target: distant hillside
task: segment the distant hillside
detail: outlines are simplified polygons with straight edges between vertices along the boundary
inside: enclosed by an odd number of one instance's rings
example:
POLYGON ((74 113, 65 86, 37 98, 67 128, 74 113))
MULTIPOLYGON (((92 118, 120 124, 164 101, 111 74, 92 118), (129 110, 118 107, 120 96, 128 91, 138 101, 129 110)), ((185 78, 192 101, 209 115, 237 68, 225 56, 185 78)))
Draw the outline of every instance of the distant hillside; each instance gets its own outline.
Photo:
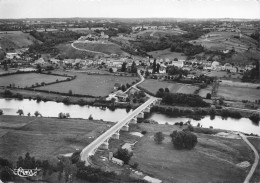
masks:
POLYGON ((33 44, 34 40, 40 42, 37 40, 28 33, 24 33, 20 31, 9 31, 5 32, 0 32, 0 47, 5 50, 8 49, 15 49, 24 47, 28 47, 29 45, 33 44))
POLYGON ((224 50, 229 49, 230 51, 233 47, 236 52, 243 52, 249 49, 249 48, 255 50, 257 49, 257 41, 248 36, 244 34, 242 34, 234 32, 211 32, 207 34, 200 37, 199 39, 190 41, 190 43, 197 45, 201 45, 210 50, 224 50))

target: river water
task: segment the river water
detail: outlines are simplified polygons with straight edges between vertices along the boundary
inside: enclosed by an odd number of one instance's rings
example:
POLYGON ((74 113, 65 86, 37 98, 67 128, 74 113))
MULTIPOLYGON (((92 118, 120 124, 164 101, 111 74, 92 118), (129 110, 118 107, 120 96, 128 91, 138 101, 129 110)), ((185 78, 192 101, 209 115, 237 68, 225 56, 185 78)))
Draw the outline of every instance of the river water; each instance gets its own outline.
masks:
MULTIPOLYGON (((42 101, 38 103, 34 100, 30 100, 26 99, 22 100, 10 99, 0 99, 0 109, 2 109, 5 115, 19 115, 16 113, 18 109, 23 109, 25 116, 30 112, 32 116, 35 111, 39 111, 43 117, 58 117, 59 112, 69 113, 71 118, 80 118, 87 119, 91 114, 94 120, 100 120, 116 122, 120 120, 126 116, 128 112, 124 109, 119 109, 111 110, 107 108, 103 109, 99 107, 90 106, 68 105, 51 101, 45 102, 42 101)), ((260 129, 259 124, 255 124, 250 120, 246 118, 236 119, 231 118, 223 119, 219 116, 217 116, 212 121, 209 116, 207 116, 199 121, 198 121, 184 117, 170 117, 164 114, 152 113, 148 119, 152 119, 164 125, 167 121, 169 124, 173 124, 176 122, 186 122, 190 120, 192 125, 196 125, 199 123, 204 127, 210 127, 229 130, 239 131, 247 133, 252 133, 260 135, 260 129)))

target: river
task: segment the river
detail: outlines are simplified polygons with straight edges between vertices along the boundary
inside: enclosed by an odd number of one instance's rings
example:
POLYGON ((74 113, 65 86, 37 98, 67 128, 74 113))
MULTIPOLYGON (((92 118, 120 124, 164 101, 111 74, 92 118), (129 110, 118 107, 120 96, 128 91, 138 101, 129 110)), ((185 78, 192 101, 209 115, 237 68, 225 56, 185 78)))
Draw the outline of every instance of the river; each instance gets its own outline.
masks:
MULTIPOLYGON (((5 115, 19 115, 16 113, 18 109, 23 109, 25 116, 30 112, 32 116, 35 111, 39 111, 43 117, 58 117, 59 112, 69 113, 71 118, 80 118, 87 119, 91 114, 94 120, 100 120, 116 122, 125 117, 128 112, 124 109, 119 109, 111 110, 107 108, 103 109, 99 107, 90 106, 68 105, 51 101, 45 102, 42 101, 38 103, 34 100, 30 100, 26 99, 22 100, 12 99, 0 99, 0 109, 2 109, 5 115)), ((184 117, 170 117, 164 114, 152 113, 149 118, 154 120, 161 124, 168 122, 169 124, 173 124, 176 122, 186 122, 190 120, 192 125, 196 126, 199 122, 203 127, 210 127, 229 130, 239 131, 247 133, 252 133, 260 135, 260 129, 259 124, 256 124, 247 118, 235 119, 231 118, 223 119, 219 116, 217 116, 212 121, 208 115, 199 121, 184 117)))

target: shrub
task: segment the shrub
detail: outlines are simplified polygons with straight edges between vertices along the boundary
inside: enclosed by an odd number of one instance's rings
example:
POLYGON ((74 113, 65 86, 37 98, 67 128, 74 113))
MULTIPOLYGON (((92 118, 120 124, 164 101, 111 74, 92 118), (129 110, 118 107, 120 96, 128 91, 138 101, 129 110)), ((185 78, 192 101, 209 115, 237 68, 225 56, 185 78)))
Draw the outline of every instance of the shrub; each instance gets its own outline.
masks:
POLYGON ((250 115, 249 119, 254 122, 258 123, 260 119, 260 118, 258 113, 254 113, 250 115))
POLYGON ((17 113, 21 116, 22 115, 24 115, 24 113, 22 109, 17 109, 19 110, 15 113, 17 113))
POLYGON ((68 97, 64 97, 66 98, 63 98, 62 102, 65 104, 69 104, 70 102, 70 98, 68 97))
POLYGON ((206 99, 211 99, 211 95, 212 94, 208 93, 207 92, 206 99))
POLYGON ((3 115, 3 111, 4 110, 0 109, 0 115, 3 115))
POLYGON ((137 168, 139 164, 136 162, 132 164, 131 163, 131 167, 134 169, 138 169, 137 168))
POLYGON ((93 120, 93 118, 91 114, 88 119, 91 120, 93 120))
POLYGON ((124 149, 120 148, 120 150, 119 148, 117 152, 116 152, 114 157, 119 159, 121 160, 126 164, 128 164, 133 154, 126 149, 124 149))
POLYGON ((18 99, 19 100, 23 100, 23 95, 19 93, 17 93, 16 96, 18 99))
POLYGON ((142 133, 141 134, 145 135, 147 133, 148 132, 144 130, 140 132, 142 133))
POLYGON ((13 93, 9 90, 5 90, 4 92, 4 96, 7 97, 12 97, 13 93))
POLYGON ((164 136, 162 132, 158 132, 154 134, 154 140, 157 144, 161 144, 164 139, 164 136))
POLYGON ((34 115, 37 117, 42 115, 37 111, 35 111, 34 115))

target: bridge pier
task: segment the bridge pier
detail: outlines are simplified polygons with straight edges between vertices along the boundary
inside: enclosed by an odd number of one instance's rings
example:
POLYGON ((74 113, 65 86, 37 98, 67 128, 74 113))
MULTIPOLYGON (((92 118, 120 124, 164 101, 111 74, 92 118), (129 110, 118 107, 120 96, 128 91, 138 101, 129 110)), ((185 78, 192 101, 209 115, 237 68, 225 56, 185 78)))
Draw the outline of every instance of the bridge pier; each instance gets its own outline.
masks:
POLYGON ((120 134, 118 130, 116 133, 111 136, 112 139, 119 139, 120 134))
POLYGON ((109 139, 108 139, 104 142, 103 142, 99 148, 103 150, 108 150, 109 148, 109 142, 108 144, 109 139))
POLYGON ((131 119, 130 123, 132 124, 136 124, 137 122, 137 118, 135 117, 132 119, 131 119))
POLYGON ((123 131, 129 131, 129 125, 127 124, 125 125, 120 129, 123 131))
POLYGON ((144 109, 144 112, 150 113, 150 107, 148 105, 148 107, 144 109))
POLYGON ((137 118, 144 118, 144 114, 145 113, 141 112, 137 115, 137 118))

